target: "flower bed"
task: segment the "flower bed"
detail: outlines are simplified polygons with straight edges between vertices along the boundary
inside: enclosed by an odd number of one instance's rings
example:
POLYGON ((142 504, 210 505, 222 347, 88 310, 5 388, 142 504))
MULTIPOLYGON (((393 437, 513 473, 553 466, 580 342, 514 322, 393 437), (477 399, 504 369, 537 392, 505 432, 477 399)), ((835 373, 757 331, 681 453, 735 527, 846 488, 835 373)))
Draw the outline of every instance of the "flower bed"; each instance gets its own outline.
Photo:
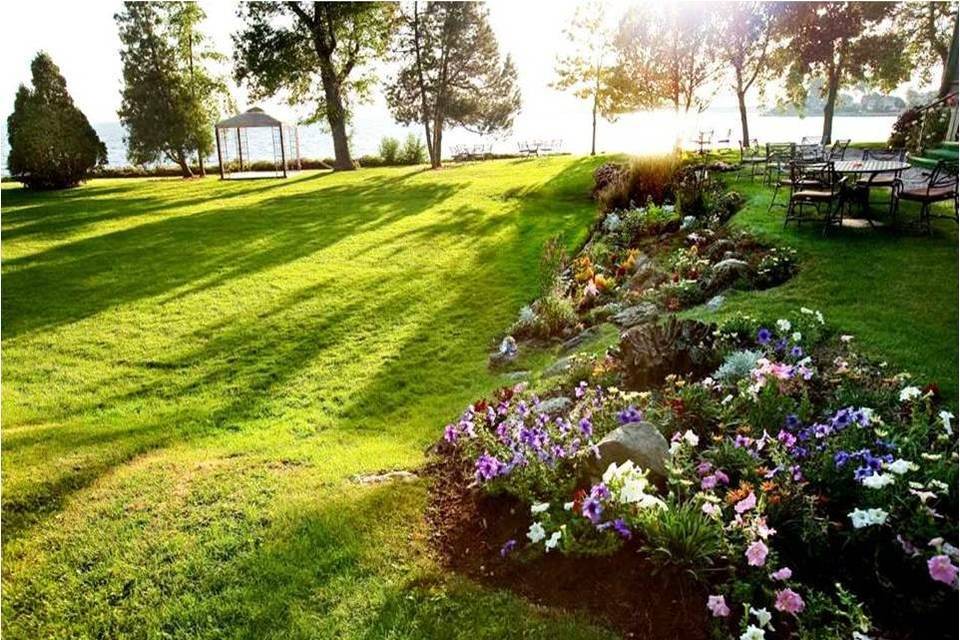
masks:
MULTIPOLYGON (((796 254, 792 249, 765 246, 748 233, 730 231, 724 224, 744 202, 737 192, 725 192, 720 183, 674 163, 649 163, 637 181, 641 192, 662 198, 659 205, 650 195, 644 206, 613 210, 601 215, 585 247, 570 260, 559 254, 557 242, 547 245, 541 265, 551 267, 541 279, 541 298, 522 309, 516 322, 509 328, 509 338, 491 360, 491 365, 511 361, 517 352, 516 341, 532 344, 571 339, 590 327, 610 320, 624 328, 655 319, 660 313, 676 311, 709 301, 715 305, 723 303, 718 295, 728 288, 761 289, 781 284, 796 272, 796 254), (677 204, 663 201, 671 197, 677 204)), ((617 186, 619 179, 615 166, 599 168, 596 179, 602 193, 617 186)))
POLYGON ((432 466, 437 479, 431 518, 439 547, 452 565, 533 596, 565 586, 565 595, 544 600, 565 605, 573 598, 621 628, 648 637, 818 638, 957 637, 957 443, 951 411, 941 406, 935 386, 924 387, 855 352, 855 340, 830 329, 819 312, 804 308, 792 317, 765 322, 741 316, 717 328, 687 321, 662 328, 647 323, 625 331, 619 348, 577 370, 557 388, 537 394, 520 384, 476 403, 445 429, 432 466), (594 594, 611 590, 637 605, 629 615, 597 602, 594 594), (683 607, 684 614, 672 623, 647 606, 683 607), (616 590, 620 578, 647 595, 643 598, 616 590), (656 367, 635 353, 653 352, 656 367), (553 586, 537 582, 544 575, 553 586))

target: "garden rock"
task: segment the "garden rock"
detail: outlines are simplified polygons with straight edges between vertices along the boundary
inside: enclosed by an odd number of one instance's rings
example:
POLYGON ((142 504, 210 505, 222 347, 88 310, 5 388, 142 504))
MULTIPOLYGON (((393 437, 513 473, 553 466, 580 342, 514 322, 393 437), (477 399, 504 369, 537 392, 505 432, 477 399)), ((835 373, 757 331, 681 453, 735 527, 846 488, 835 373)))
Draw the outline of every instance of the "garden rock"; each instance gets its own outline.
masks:
POLYGON ((596 336, 597 330, 591 327, 586 329, 577 335, 564 342, 561 346, 561 352, 567 352, 579 346, 588 340, 596 336))
POLYGON ((707 251, 707 258, 714 259, 721 256, 726 256, 727 253, 731 253, 735 248, 734 242, 726 238, 720 238, 711 245, 707 251))
POLYGON ((572 405, 572 401, 568 398, 564 396, 560 396, 541 401, 536 407, 536 410, 541 413, 552 415, 559 413, 566 410, 572 405))
POLYGON ((727 287, 742 278, 745 279, 750 277, 751 273, 750 265, 745 261, 735 258, 727 258, 717 263, 713 267, 709 283, 711 289, 715 290, 727 287))
POLYGON ((725 301, 725 297, 722 295, 716 295, 709 300, 706 304, 706 307, 711 311, 718 311, 725 301))
POLYGON ((499 366, 510 362, 514 360, 518 353, 518 347, 516 341, 513 337, 508 335, 502 340, 498 351, 491 354, 489 360, 490 366, 499 366))
POLYGON ((524 370, 514 371, 506 373, 504 376, 511 380, 521 380, 529 377, 531 372, 524 370))
POLYGON ((665 462, 668 456, 669 445, 664 437, 655 426, 647 422, 633 422, 621 426, 608 433, 597 445, 598 455, 591 464, 591 471, 599 475, 608 468, 611 463, 619 465, 628 460, 645 469, 649 470, 652 478, 666 478, 665 462))
POLYGON ((542 374, 545 377, 552 377, 561 375, 570 368, 571 363, 569 355, 560 359, 555 362, 544 370, 542 374))
POLYGON ((358 476, 354 478, 355 482, 365 485, 376 484, 380 484, 388 482, 401 482, 408 483, 418 481, 418 476, 412 472, 406 471, 391 471, 381 474, 374 474, 358 476))
POLYGON ((655 320, 659 314, 659 311, 655 304, 649 302, 645 302, 634 306, 624 309, 613 316, 613 321, 622 327, 630 327, 655 320))

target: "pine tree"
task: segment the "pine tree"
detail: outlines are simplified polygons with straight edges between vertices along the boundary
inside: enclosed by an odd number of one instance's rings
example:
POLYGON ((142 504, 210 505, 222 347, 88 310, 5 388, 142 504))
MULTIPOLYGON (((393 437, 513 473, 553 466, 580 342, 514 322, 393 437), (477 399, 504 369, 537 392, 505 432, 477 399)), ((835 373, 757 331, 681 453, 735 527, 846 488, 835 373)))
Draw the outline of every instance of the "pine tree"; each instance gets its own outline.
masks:
POLYGON ((10 173, 29 188, 40 189, 52 189, 72 187, 85 179, 91 170, 107 162, 106 148, 82 112, 75 107, 59 69, 46 53, 40 52, 31 63, 32 89, 21 85, 16 95, 14 110, 7 120, 10 149, 7 163, 10 173))
POLYGON ((125 2, 122 11, 115 16, 123 46, 120 53, 123 66, 124 87, 122 91, 122 104, 118 114, 127 131, 128 157, 136 164, 147 164, 167 160, 178 165, 184 177, 193 176, 189 160, 194 154, 199 157, 202 171, 202 158, 213 151, 213 125, 230 101, 225 82, 208 71, 205 63, 219 59, 219 55, 207 47, 199 26, 205 16, 198 4, 190 2, 125 2))
POLYGON ((444 127, 459 126, 479 134, 488 134, 509 129, 520 106, 520 94, 517 84, 517 72, 509 56, 501 59, 496 39, 488 20, 488 12, 481 2, 415 2, 401 17, 401 26, 394 44, 394 56, 401 66, 399 73, 387 89, 388 105, 397 121, 404 124, 419 123, 423 125, 431 164, 435 169, 441 165, 442 137, 444 127))

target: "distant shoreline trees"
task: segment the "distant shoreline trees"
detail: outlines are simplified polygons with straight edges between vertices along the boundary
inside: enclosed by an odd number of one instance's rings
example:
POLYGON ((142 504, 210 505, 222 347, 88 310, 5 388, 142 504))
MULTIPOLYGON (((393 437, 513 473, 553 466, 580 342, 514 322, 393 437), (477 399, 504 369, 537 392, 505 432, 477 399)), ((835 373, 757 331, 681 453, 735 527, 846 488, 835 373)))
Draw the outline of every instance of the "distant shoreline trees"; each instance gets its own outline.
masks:
POLYGON ((14 110, 7 120, 9 145, 8 167, 11 175, 28 187, 34 189, 61 189, 75 186, 85 179, 93 169, 107 162, 106 146, 99 138, 86 117, 74 104, 59 69, 45 52, 39 52, 31 62, 32 88, 20 85, 15 98, 14 110))
POLYGON ((516 70, 509 55, 501 58, 496 39, 488 20, 488 10, 479 2, 414 2, 400 17, 400 27, 393 44, 393 56, 400 66, 398 74, 387 87, 387 103, 396 120, 403 124, 419 123, 423 126, 431 167, 441 167, 443 130, 453 124, 483 135, 509 129, 521 104, 516 70))
POLYGON ((132 162, 139 165, 154 163, 163 157, 179 166, 183 177, 192 177, 191 156, 197 155, 201 176, 204 172, 202 159, 213 151, 213 126, 222 111, 231 101, 225 82, 208 71, 207 63, 222 58, 207 46, 198 26, 205 17, 198 4, 191 2, 124 2, 123 8, 115 16, 122 45, 121 55, 124 82, 121 107, 118 114, 127 131, 127 153, 132 162))
POLYGON ((334 169, 349 170, 354 169, 347 132, 351 102, 365 100, 376 80, 367 64, 384 54, 393 28, 394 4, 378 2, 247 2, 237 11, 244 23, 242 30, 234 35, 235 79, 249 85, 255 97, 269 97, 284 93, 292 106, 309 100, 317 105, 307 122, 325 121, 331 131, 335 157, 334 169))

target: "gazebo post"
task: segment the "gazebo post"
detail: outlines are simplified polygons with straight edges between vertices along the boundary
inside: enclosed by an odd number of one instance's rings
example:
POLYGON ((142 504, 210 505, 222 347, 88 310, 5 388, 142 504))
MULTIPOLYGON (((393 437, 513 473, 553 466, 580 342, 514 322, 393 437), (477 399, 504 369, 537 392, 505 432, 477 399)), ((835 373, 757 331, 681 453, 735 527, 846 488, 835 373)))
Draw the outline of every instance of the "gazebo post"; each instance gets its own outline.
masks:
POLYGON ((283 126, 281 123, 278 127, 280 134, 280 138, 281 158, 283 170, 283 177, 287 179, 287 168, 285 156, 285 152, 283 130, 283 126))
POLYGON ((243 165, 242 144, 240 134, 241 128, 237 126, 236 132, 237 130, 237 141, 239 161, 239 171, 242 172, 243 170, 243 165))
POLYGON ((222 153, 221 149, 220 130, 218 127, 215 127, 215 133, 217 149, 219 169, 220 173, 220 179, 223 180, 224 178, 224 171, 222 153))

